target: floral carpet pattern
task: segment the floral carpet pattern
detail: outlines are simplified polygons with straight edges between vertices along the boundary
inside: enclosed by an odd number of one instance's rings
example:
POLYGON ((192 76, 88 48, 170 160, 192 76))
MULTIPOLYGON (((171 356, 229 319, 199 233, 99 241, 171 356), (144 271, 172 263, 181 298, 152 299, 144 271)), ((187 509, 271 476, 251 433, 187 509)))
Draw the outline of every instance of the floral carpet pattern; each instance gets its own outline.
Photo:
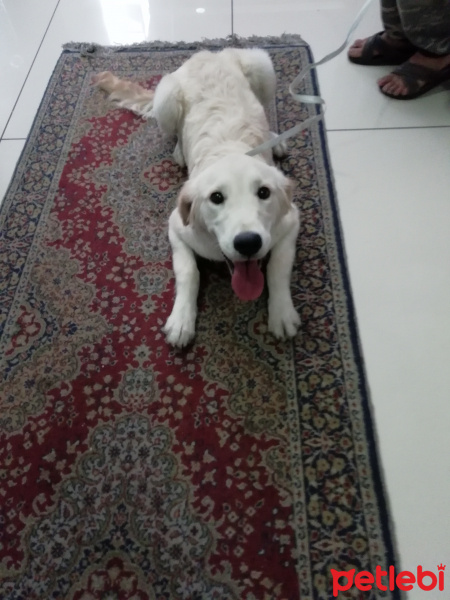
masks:
MULTIPOLYGON (((227 268, 200 261, 202 278, 195 344, 182 352, 167 346, 161 328, 170 312, 175 291, 166 223, 186 174, 172 159, 174 140, 164 137, 154 124, 109 104, 104 95, 90 84, 93 73, 108 70, 154 88, 163 74, 173 71, 204 44, 154 45, 115 49, 73 44, 61 54, 1 211, 0 262, 0 597, 6 600, 300 600, 332 598, 331 569, 375 572, 375 567, 393 565, 393 554, 361 363, 323 126, 318 125, 289 141, 289 155, 279 165, 297 184, 296 197, 302 220, 292 284, 294 302, 302 317, 301 333, 292 341, 276 341, 267 331, 266 298, 244 304, 233 295, 227 268)), ((227 44, 264 46, 270 51, 278 77, 278 93, 269 114, 273 127, 285 131, 316 108, 298 108, 287 93, 288 84, 311 58, 308 46, 298 39, 241 40, 233 38, 209 43, 214 51, 227 44)), ((354 587, 339 598, 394 598, 392 592, 358 592, 354 587)), ((313 75, 305 83, 305 93, 318 93, 313 75)))

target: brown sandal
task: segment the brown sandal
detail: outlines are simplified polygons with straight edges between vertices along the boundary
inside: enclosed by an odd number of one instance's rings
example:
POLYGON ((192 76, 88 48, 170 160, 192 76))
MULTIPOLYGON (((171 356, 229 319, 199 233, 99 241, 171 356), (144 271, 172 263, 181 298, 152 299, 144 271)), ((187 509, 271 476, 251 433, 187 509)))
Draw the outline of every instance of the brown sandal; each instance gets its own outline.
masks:
POLYGON ((348 57, 351 62, 362 65, 371 66, 385 66, 398 65, 406 62, 417 50, 413 45, 406 41, 400 46, 395 46, 383 40, 381 36, 384 32, 382 31, 367 39, 362 49, 362 53, 360 57, 348 57))
POLYGON ((447 81, 450 81, 450 65, 439 70, 435 70, 424 66, 409 62, 406 62, 392 71, 392 74, 399 76, 401 78, 408 89, 408 94, 404 95, 397 95, 383 91, 380 86, 380 91, 388 97, 400 100, 410 100, 419 97, 434 88, 447 81))

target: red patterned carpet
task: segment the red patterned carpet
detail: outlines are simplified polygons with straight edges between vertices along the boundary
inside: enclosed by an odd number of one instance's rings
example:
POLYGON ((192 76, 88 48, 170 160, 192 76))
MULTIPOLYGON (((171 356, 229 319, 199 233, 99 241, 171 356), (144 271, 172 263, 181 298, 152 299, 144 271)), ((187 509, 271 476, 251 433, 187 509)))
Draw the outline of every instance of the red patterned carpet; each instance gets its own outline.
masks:
MULTIPOLYGON (((63 54, 52 77, 1 212, 1 241, 0 534, 0 598, 7 600, 169 600, 329 600, 332 596, 331 569, 362 571, 394 563, 360 359, 323 129, 320 125, 291 141, 289 155, 280 165, 298 184, 296 195, 302 221, 292 285, 294 301, 302 317, 302 332, 294 341, 278 342, 267 331, 266 298, 243 304, 233 294, 227 269, 203 264, 196 343, 183 353, 168 347, 160 330, 171 310, 174 292, 166 222, 186 174, 172 160, 173 141, 162 137, 154 124, 111 106, 89 82, 93 73, 105 70, 155 86, 163 73, 177 69, 199 46, 159 46, 116 50, 73 46, 63 54)), ((279 90, 270 114, 274 127, 284 131, 313 109, 299 110, 290 99, 286 87, 310 57, 306 44, 285 39, 262 41, 269 48, 279 77, 279 90)), ((361 593, 354 588, 338 598, 377 598, 376 591, 361 593)), ((308 80, 305 91, 317 93, 315 80, 308 80)))

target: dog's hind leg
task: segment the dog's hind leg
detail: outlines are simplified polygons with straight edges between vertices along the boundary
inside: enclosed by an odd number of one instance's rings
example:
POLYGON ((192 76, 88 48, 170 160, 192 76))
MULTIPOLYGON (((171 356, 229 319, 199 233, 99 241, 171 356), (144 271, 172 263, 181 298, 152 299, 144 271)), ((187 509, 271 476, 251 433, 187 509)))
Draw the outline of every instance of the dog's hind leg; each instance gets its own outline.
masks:
POLYGON ((181 134, 181 125, 183 117, 183 93, 175 74, 170 74, 163 77, 157 87, 155 92, 153 114, 156 119, 161 130, 168 135, 178 135, 178 141, 174 153, 174 159, 180 166, 185 167, 185 161, 182 149, 181 134))
MULTIPOLYGON (((263 106, 267 106, 272 101, 275 96, 276 90, 276 76, 272 61, 267 52, 261 49, 256 48, 254 49, 240 49, 234 50, 238 59, 241 68, 250 85, 251 89, 263 106)), ((276 157, 281 158, 285 157, 287 153, 287 146, 286 142, 281 142, 273 148, 273 153, 276 157)), ((271 138, 277 137, 277 133, 271 132, 271 138)))
POLYGON ((180 137, 177 142, 175 149, 173 153, 173 157, 175 161, 179 166, 183 168, 186 167, 186 163, 182 149, 181 138, 182 137, 180 137))
POLYGON ((247 79, 253 92, 261 103, 265 106, 274 98, 276 90, 276 76, 272 61, 268 53, 264 50, 257 48, 252 49, 238 49, 234 50, 242 71, 247 79))
POLYGON ((126 108, 139 115, 149 119, 152 115, 154 92, 146 89, 134 82, 123 80, 106 71, 93 76, 92 81, 93 84, 109 93, 109 99, 121 107, 126 108))

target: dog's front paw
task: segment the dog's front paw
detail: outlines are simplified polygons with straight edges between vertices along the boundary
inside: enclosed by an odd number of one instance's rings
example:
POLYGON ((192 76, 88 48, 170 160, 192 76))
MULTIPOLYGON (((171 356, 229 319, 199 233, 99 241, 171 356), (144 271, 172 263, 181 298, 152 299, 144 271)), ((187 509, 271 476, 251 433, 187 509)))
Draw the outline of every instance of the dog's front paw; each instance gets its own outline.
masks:
POLYGON ((172 313, 169 317, 162 331, 166 334, 166 341, 171 345, 181 348, 188 345, 193 339, 195 335, 195 318, 190 318, 182 317, 172 313))
POLYGON ((288 303, 282 303, 284 304, 275 303, 269 307, 269 311, 268 330, 277 338, 283 339, 286 337, 294 337, 296 334, 301 323, 300 318, 291 301, 288 303))

